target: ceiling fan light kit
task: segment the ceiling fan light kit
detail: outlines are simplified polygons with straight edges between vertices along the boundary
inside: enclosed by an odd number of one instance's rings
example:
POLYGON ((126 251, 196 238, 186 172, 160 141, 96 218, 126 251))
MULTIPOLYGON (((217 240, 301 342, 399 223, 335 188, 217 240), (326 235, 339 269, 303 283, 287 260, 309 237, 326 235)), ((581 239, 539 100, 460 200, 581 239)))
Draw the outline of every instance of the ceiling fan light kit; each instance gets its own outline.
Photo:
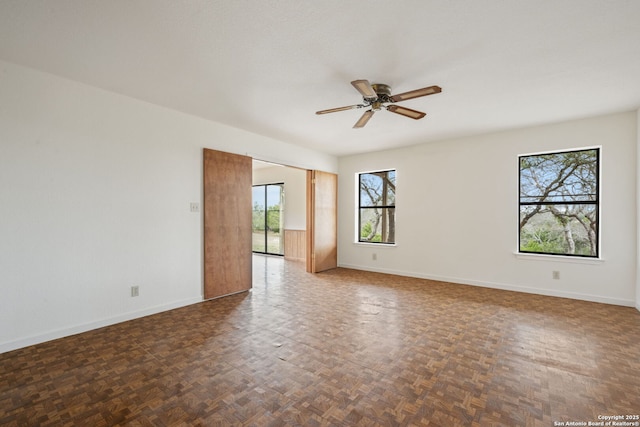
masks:
POLYGON ((353 127, 358 128, 364 127, 374 113, 382 109, 417 120, 424 117, 426 113, 393 104, 399 102, 411 99, 439 93, 443 90, 438 86, 432 86, 410 91, 395 95, 391 95, 391 86, 379 83, 371 84, 368 80, 360 79, 351 82, 352 86, 363 96, 363 103, 349 106, 335 108, 317 111, 316 114, 320 115, 334 112, 371 107, 360 118, 353 127))

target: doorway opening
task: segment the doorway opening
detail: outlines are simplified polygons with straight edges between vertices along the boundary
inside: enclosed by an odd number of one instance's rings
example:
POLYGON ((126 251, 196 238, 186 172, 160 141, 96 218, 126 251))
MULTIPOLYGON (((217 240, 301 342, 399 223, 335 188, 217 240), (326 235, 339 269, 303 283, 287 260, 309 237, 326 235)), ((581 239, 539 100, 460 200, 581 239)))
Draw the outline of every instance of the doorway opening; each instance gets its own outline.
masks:
POLYGON ((252 251, 255 253, 284 256, 283 228, 284 224, 284 183, 277 183, 275 184, 253 185, 252 190, 252 251))
MULTIPOLYGON (((280 208, 284 207, 284 186, 287 190, 286 212, 279 208, 278 222, 280 235, 276 259, 304 261, 307 272, 317 272, 336 266, 336 204, 337 196, 336 175, 260 161, 248 156, 204 148, 203 153, 203 295, 206 300, 249 290, 252 286, 252 244, 253 235, 252 218, 253 202, 247 187, 278 183, 280 194, 275 200, 280 200, 280 208), (333 175, 333 179, 325 180, 324 175, 333 175)), ((269 224, 263 219, 262 231, 262 258, 269 258, 268 251, 269 224)), ((263 196, 263 209, 268 210, 267 196, 263 196)))
POLYGON ((261 218, 262 225, 256 221, 252 231, 257 232, 252 237, 255 244, 251 253, 268 256, 274 254, 285 259, 305 262, 307 272, 318 272, 337 266, 337 175, 329 173, 299 168, 253 158, 252 183, 256 193, 252 202, 252 214, 256 219, 261 218), (274 212, 270 213, 268 207, 275 212, 274 205, 279 202, 280 211, 278 218, 274 212), (270 185, 278 186, 281 190, 279 198, 277 189, 269 189, 270 185), (279 230, 279 237, 275 233, 276 225, 279 230), (258 207, 257 212, 253 213, 253 207, 258 207), (262 207, 255 206, 257 201, 262 207))
POLYGON ((254 254, 283 256, 288 260, 305 260, 307 217, 306 216, 306 200, 307 196, 306 179, 307 171, 300 168, 253 159, 252 196, 252 250, 254 254))

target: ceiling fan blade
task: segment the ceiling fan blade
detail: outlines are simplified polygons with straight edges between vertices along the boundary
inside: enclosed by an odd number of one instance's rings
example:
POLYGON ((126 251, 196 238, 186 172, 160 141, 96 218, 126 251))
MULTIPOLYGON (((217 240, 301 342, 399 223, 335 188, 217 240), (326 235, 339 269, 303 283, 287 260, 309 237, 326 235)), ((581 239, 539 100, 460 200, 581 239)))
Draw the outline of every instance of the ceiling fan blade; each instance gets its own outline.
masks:
POLYGON ((419 97, 440 93, 443 90, 438 86, 431 86, 391 96, 390 98, 392 102, 398 102, 419 97))
POLYGON ((320 115, 323 114, 331 113, 335 112, 344 111, 352 109, 355 109, 364 107, 364 105, 357 104, 359 105, 354 105, 329 109, 317 111, 316 114, 320 115))
POLYGON ((374 112, 373 110, 368 110, 363 114, 353 127, 354 128, 360 128, 364 127, 371 117, 373 116, 374 112))
POLYGON ((396 105, 390 105, 386 107, 387 110, 392 112, 398 114, 417 120, 422 118, 427 114, 422 112, 404 107, 396 105))
POLYGON ((365 98, 377 98, 378 96, 372 87, 368 80, 355 80, 351 82, 351 83, 358 92, 365 98))

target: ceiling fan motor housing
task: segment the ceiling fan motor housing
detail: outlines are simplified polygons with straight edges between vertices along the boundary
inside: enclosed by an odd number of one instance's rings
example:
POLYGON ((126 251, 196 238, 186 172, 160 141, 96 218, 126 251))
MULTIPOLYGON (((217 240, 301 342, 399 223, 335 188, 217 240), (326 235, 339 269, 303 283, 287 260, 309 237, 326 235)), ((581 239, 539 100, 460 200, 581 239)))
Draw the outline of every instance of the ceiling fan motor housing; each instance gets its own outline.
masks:
POLYGON ((371 85, 376 94, 380 97, 386 95, 387 97, 391 96, 391 87, 388 85, 379 83, 375 83, 371 85))
POLYGON ((382 108, 384 103, 391 102, 390 98, 391 94, 391 87, 388 85, 379 83, 370 84, 377 96, 377 98, 369 98, 365 97, 363 98, 365 103, 371 106, 374 111, 378 111, 382 108))
POLYGON ((377 96, 378 101, 384 103, 392 102, 390 98, 391 96, 391 88, 389 85, 378 83, 371 85, 377 96))

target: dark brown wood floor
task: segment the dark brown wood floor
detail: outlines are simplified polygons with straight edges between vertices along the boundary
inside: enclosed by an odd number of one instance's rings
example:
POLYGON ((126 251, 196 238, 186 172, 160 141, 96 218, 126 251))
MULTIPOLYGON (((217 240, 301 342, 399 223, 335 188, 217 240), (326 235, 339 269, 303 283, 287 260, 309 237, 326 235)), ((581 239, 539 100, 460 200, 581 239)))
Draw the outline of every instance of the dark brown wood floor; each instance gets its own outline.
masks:
POLYGON ((640 415, 640 312, 630 308, 340 269, 314 275, 304 273, 302 264, 277 258, 255 256, 253 291, 202 303, 0 355, 0 425, 60 425, 79 426, 136 425, 162 426, 175 425, 328 425, 549 426, 565 421, 598 421, 598 415, 640 415))

